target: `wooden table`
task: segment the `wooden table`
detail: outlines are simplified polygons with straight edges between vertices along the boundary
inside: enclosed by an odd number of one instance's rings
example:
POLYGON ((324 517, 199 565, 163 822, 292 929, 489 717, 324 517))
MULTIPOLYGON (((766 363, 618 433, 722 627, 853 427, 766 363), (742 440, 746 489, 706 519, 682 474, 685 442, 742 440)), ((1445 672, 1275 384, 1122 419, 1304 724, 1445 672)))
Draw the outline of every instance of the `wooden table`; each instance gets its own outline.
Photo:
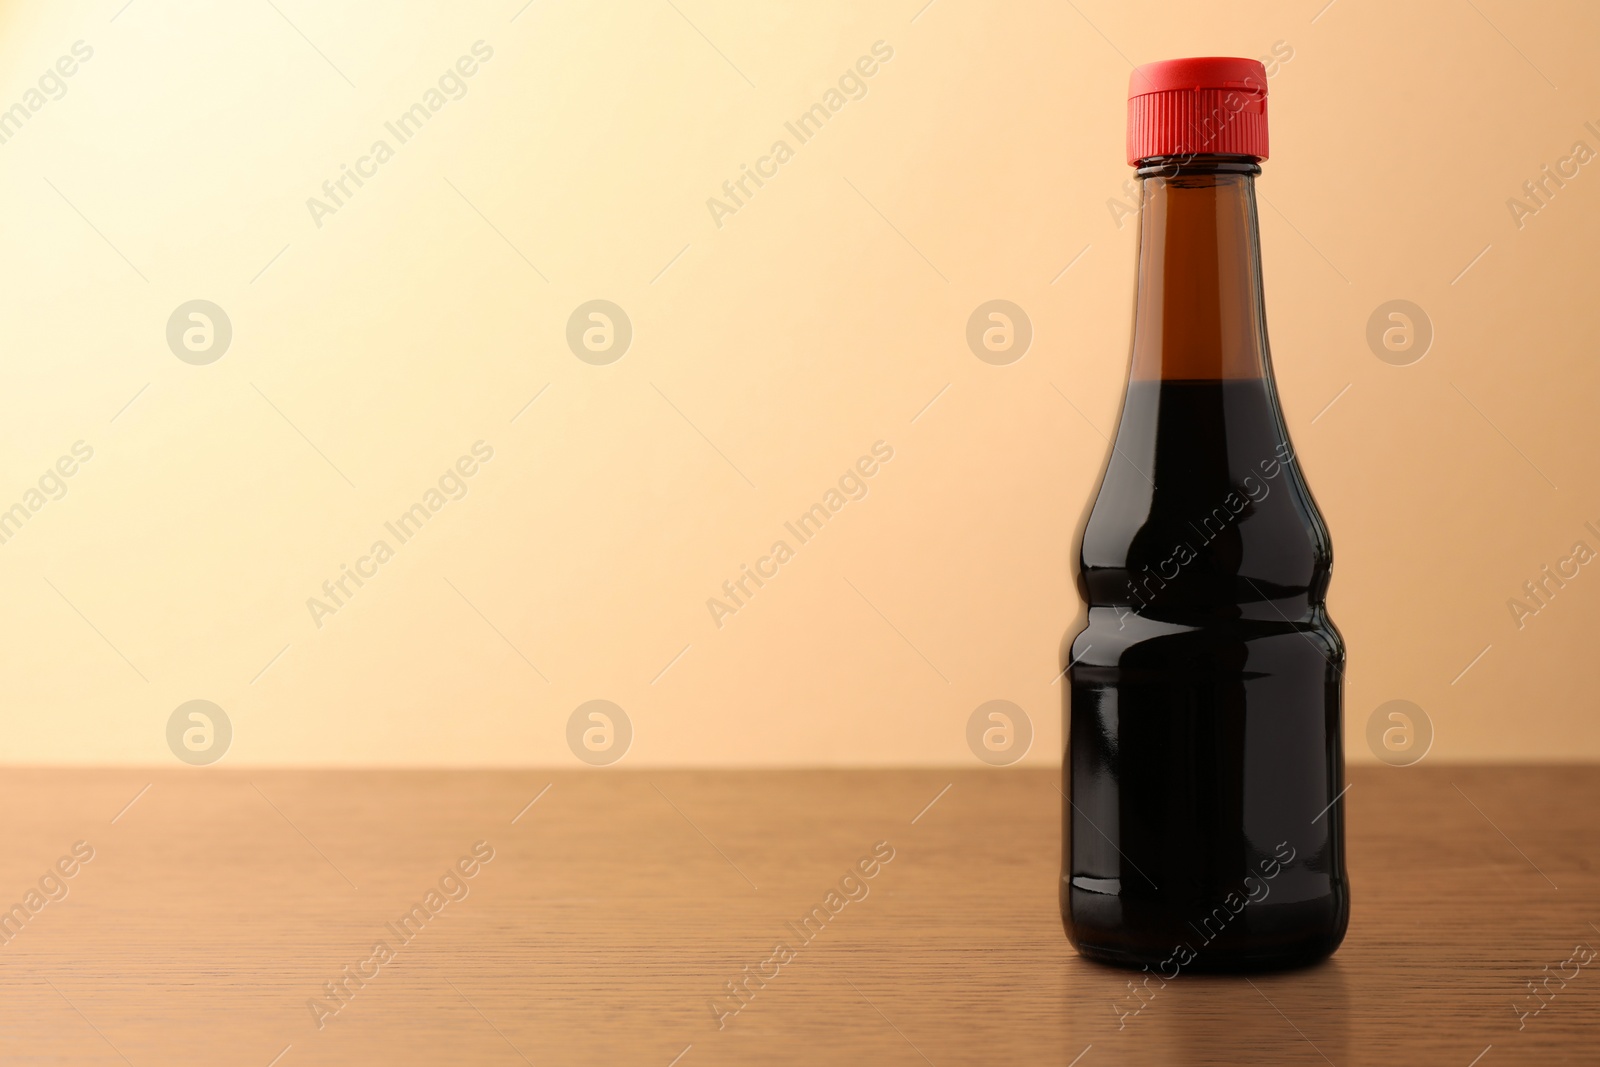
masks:
POLYGON ((0 1061, 88 1064, 646 1064, 1166 1064, 1534 1064, 1600 1062, 1600 959, 1573 963, 1574 945, 1599 946, 1600 768, 1357 768, 1347 797, 1354 901, 1349 937, 1331 962, 1307 971, 1246 979, 1179 976, 1133 1013, 1128 974, 1081 961, 1064 939, 1057 911, 1058 775, 1044 771, 544 772, 145 770, 12 769, 0 787, 5 838, 0 900, 24 905, 0 931, 0 1061), (738 1014, 714 1015, 730 982, 761 971, 738 1014), (807 944, 794 927, 817 905, 825 922, 807 944), (391 925, 418 904, 406 945, 391 925), (1550 977, 1537 1015, 1527 983, 1550 977), (444 877, 463 856, 473 876, 444 877), (343 1002, 325 987, 344 979, 343 1002))

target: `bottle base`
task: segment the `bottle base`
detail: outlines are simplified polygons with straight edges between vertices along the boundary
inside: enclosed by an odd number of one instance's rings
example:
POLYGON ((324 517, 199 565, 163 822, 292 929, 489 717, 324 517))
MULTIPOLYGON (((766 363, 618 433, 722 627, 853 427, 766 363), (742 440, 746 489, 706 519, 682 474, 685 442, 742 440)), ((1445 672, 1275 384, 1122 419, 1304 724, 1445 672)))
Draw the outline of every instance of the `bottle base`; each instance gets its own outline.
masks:
POLYGON ((1339 882, 1329 896, 1293 902, 1250 903, 1233 912, 1219 908, 1188 923, 1174 917, 1176 913, 1156 902, 1130 900, 1068 888, 1064 898, 1063 921, 1068 938, 1082 957, 1104 965, 1149 970, 1170 980, 1181 973, 1257 973, 1309 967, 1329 958, 1341 945, 1348 923, 1348 896, 1339 882))
POLYGON ((1263 950, 1259 952, 1199 953, 1186 965, 1179 965, 1172 951, 1144 952, 1074 940, 1074 946, 1080 956, 1096 964, 1132 970, 1150 969, 1169 979, 1182 973, 1249 974, 1299 970, 1315 966, 1331 958, 1339 946, 1339 939, 1321 938, 1314 942, 1291 948, 1263 950))

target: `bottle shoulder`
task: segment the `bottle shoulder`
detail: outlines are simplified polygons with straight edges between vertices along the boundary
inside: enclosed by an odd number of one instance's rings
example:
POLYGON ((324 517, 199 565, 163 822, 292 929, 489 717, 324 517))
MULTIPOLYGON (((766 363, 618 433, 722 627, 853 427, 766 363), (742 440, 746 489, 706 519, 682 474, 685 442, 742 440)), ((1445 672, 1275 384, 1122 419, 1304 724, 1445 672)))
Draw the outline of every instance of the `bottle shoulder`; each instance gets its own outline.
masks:
POLYGON ((1200 609, 1292 597, 1320 604, 1332 570, 1332 543, 1290 442, 1268 381, 1237 383, 1132 383, 1095 499, 1081 521, 1075 551, 1079 590, 1087 603, 1200 609))

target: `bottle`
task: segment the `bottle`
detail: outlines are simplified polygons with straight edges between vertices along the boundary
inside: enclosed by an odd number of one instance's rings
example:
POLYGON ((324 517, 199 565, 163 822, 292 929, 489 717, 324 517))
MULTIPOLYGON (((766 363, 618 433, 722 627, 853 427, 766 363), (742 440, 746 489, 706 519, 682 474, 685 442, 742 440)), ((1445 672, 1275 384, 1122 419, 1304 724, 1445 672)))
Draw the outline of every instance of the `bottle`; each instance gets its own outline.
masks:
POLYGON ((1264 312, 1254 182, 1267 153, 1266 75, 1259 61, 1204 57, 1151 64, 1135 69, 1130 82, 1128 156, 1142 185, 1138 278, 1129 381, 1098 492, 1078 532, 1076 579, 1086 609, 1062 646, 1067 709, 1061 908, 1067 934, 1082 956, 1171 978, 1186 970, 1247 971, 1306 965, 1334 952, 1349 921, 1343 838, 1341 706, 1345 648, 1324 607, 1332 560, 1330 538, 1292 447, 1272 377, 1264 312))

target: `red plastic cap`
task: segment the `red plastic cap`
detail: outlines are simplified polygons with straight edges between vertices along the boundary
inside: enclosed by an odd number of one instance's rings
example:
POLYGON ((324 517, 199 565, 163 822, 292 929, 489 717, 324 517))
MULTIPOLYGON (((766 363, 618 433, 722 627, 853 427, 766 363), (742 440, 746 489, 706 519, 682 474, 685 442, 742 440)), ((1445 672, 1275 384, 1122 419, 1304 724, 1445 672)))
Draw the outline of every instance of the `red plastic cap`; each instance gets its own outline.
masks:
POLYGON ((1137 67, 1130 77, 1128 109, 1127 154, 1129 165, 1155 157, 1213 154, 1246 156, 1259 160, 1268 158, 1267 77, 1263 64, 1254 59, 1205 57, 1162 61, 1137 67))

